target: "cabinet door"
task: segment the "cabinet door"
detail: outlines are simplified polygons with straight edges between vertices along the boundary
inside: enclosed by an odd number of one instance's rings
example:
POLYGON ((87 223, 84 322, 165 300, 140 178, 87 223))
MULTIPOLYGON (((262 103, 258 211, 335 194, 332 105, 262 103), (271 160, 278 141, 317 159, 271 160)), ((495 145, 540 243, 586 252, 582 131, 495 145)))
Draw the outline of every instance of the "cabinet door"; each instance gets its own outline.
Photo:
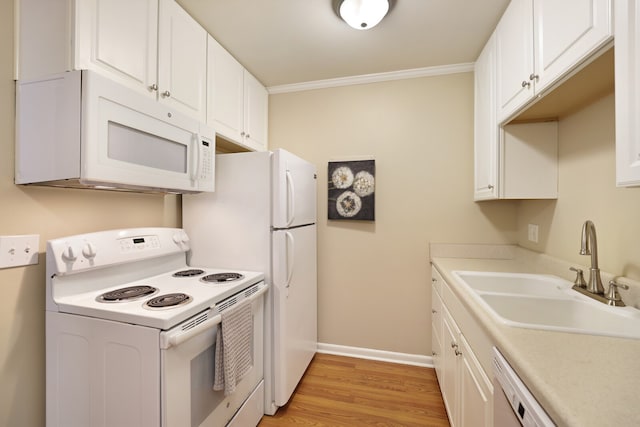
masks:
POLYGON ((512 114, 532 98, 534 91, 534 83, 532 76, 534 72, 533 35, 533 0, 512 0, 507 8, 496 29, 497 90, 498 111, 497 116, 498 122, 503 123, 512 114))
POLYGON ((442 384, 443 380, 442 371, 443 370, 442 363, 443 357, 442 352, 443 348, 442 344, 443 340, 443 316, 442 312, 443 308, 442 300, 436 291, 434 286, 432 289, 432 337, 431 341, 432 347, 432 353, 433 363, 439 383, 442 384))
POLYGON ((535 49, 536 85, 536 93, 549 86, 576 66, 584 61, 596 50, 612 39, 613 35, 611 7, 611 0, 534 0, 535 49))
POLYGON ((207 32, 192 17, 173 0, 160 0, 158 48, 159 53, 158 72, 158 89, 160 101, 164 102, 181 111, 204 122, 206 118, 206 76, 207 32))
POLYGON ((462 334, 458 339, 460 363, 460 406, 461 410, 460 415, 460 426, 467 427, 493 427, 493 387, 491 382, 484 373, 481 366, 471 348, 462 334))
POLYGON ((474 114, 475 118, 474 123, 474 200, 496 199, 498 196, 497 179, 499 135, 496 117, 496 78, 495 33, 489 40, 475 63, 474 72, 475 85, 474 114))
POLYGON ((458 356, 459 350, 458 338, 460 334, 459 330, 448 311, 443 307, 443 341, 442 372, 443 380, 440 384, 444 403, 448 414, 451 426, 455 427, 459 425, 459 412, 458 395, 459 389, 458 384, 459 360, 458 356))
POLYGON ((638 84, 640 80, 640 4, 633 0, 616 0, 615 11, 615 105, 616 129, 616 180, 618 186, 635 186, 640 185, 640 91, 638 84))
POLYGON ((241 143, 243 139, 244 123, 243 111, 244 99, 244 67, 214 39, 208 36, 208 66, 207 89, 207 121, 220 135, 229 140, 241 143))
POLYGON ((244 80, 244 96, 245 110, 244 115, 245 131, 245 140, 246 144, 258 151, 266 150, 268 143, 268 93, 265 87, 253 76, 249 73, 245 71, 244 80))
POLYGON ((95 0, 85 1, 77 0, 75 4, 76 22, 75 53, 75 69, 92 69, 142 92, 155 96, 150 90, 150 86, 156 83, 157 63, 157 47, 158 5, 157 0, 95 0))

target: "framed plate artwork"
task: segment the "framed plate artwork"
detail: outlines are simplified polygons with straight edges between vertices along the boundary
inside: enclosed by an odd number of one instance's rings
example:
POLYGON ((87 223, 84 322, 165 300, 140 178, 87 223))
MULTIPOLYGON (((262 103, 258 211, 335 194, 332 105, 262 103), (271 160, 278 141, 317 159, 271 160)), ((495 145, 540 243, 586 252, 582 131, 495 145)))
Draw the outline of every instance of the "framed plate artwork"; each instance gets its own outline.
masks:
POLYGON ((375 221, 375 160, 356 160, 354 161, 336 161, 328 163, 328 219, 375 221))

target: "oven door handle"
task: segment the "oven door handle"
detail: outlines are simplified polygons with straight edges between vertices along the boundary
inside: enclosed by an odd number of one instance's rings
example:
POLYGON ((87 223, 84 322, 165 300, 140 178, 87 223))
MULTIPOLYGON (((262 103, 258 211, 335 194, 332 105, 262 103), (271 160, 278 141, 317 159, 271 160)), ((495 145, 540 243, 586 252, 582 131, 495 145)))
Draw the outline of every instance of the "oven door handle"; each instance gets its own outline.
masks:
MULTIPOLYGON (((216 326, 221 323, 222 319, 221 314, 218 314, 213 317, 205 321, 185 332, 177 335, 169 336, 161 334, 160 341, 160 348, 164 350, 175 347, 197 335, 216 326)), ((263 294, 268 290, 268 285, 264 284, 248 298, 251 302, 263 294)), ((211 308, 212 310, 215 306, 214 304, 211 308)))
POLYGON ((161 336, 161 340, 160 345, 161 349, 165 350, 170 348, 175 347, 197 335, 217 326, 221 321, 221 315, 219 314, 192 328, 186 332, 177 335, 169 336, 161 336))

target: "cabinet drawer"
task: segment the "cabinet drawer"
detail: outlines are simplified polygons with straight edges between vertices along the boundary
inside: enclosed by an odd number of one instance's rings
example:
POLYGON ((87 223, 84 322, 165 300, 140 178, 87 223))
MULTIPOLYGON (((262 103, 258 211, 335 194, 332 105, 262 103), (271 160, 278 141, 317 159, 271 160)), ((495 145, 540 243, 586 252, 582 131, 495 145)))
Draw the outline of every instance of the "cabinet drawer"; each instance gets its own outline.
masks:
POLYGON ((431 269, 432 275, 432 285, 436 292, 441 296, 443 291, 442 289, 445 282, 438 270, 437 270, 433 265, 431 269))
POLYGON ((460 330, 465 336, 470 345, 473 349, 485 373, 492 372, 492 344, 490 339, 482 327, 478 323, 476 319, 470 314, 447 283, 443 282, 442 300, 443 304, 456 322, 460 330))

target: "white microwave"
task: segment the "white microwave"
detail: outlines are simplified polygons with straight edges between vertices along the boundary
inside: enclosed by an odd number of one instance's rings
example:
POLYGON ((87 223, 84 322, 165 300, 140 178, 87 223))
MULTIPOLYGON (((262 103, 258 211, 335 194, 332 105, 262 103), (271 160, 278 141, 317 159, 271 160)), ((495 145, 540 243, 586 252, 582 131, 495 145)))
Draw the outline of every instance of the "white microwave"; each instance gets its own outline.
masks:
POLYGON ((66 187, 108 189, 153 192, 188 193, 214 192, 215 133, 213 129, 195 119, 173 110, 153 99, 90 71, 84 70, 64 73, 41 79, 17 82, 16 95, 16 145, 15 184, 34 184, 66 187))

